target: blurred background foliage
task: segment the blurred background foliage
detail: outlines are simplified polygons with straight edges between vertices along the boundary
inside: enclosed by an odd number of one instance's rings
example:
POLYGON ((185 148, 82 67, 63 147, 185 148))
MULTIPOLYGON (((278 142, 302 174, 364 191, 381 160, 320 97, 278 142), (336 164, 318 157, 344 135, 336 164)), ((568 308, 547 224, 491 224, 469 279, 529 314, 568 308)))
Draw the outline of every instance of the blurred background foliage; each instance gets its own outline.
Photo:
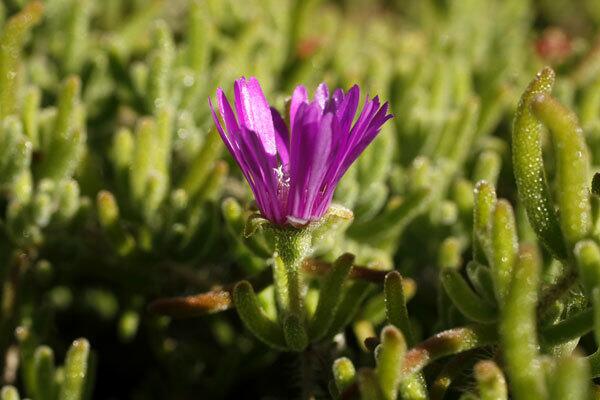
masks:
MULTIPOLYGON (((485 180, 515 207, 520 242, 539 245, 517 198, 510 148, 511 123, 521 94, 538 69, 550 64, 558 73, 554 95, 579 115, 594 167, 600 163, 600 2, 593 0, 398 0, 394 1, 338 0, 164 0, 48 0, 41 2, 2 0, 0 7, 0 370, 2 383, 18 387, 22 397, 37 399, 118 398, 147 399, 290 398, 306 395, 326 396, 333 360, 347 354, 358 365, 373 364, 363 340, 376 336, 385 321, 383 286, 370 283, 356 292, 354 316, 344 332, 300 355, 272 351, 246 331, 232 310, 196 318, 175 319, 147 312, 148 303, 158 298, 200 293, 262 272, 269 267, 270 247, 259 234, 247 240, 242 235, 252 196, 213 128, 206 99, 220 86, 230 93, 234 78, 256 75, 272 104, 281 110, 296 84, 314 88, 323 81, 346 89, 357 82, 364 91, 390 101, 395 116, 343 180, 336 193, 336 201, 354 211, 354 222, 321 241, 314 258, 329 263, 344 252, 355 253, 357 264, 377 270, 398 270, 408 278, 409 316, 418 340, 455 326, 464 319, 440 288, 440 270, 465 264, 473 247, 473 192, 478 181, 485 180)), ((475 385, 466 371, 447 392, 450 399, 475 385)), ((19 398, 14 389, 7 386, 0 395, 4 399, 19 398)), ((543 247, 545 271, 557 264, 543 247)), ((580 345, 593 352, 593 339, 588 335, 580 345)), ((268 286, 262 299, 268 308, 268 286)), ((543 157, 555 157, 549 147, 543 157)))

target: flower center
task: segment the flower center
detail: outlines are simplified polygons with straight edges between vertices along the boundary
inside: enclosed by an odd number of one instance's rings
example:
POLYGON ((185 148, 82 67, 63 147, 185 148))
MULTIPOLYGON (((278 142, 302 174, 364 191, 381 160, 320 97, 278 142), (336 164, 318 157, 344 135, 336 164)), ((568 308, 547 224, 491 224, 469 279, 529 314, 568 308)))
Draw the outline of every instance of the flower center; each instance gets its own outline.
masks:
POLYGON ((290 177, 288 171, 284 168, 283 164, 280 164, 279 167, 274 169, 274 171, 276 174, 278 182, 278 186, 277 193, 279 202, 280 202, 285 210, 289 190, 290 182, 290 177))

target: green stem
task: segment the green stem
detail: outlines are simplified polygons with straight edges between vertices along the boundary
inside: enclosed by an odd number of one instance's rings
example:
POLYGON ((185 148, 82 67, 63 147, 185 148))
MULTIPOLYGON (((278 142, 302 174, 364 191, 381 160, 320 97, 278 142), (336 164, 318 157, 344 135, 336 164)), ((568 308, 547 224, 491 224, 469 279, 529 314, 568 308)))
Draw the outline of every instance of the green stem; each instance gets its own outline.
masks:
POLYGON ((276 228, 274 227, 270 230, 273 232, 275 253, 274 256, 274 275, 276 290, 279 290, 278 298, 284 311, 303 317, 303 298, 304 284, 300 272, 302 263, 309 254, 311 250, 311 233, 309 229, 284 228, 276 228))
POLYGON ((275 292, 279 313, 279 320, 282 325, 284 336, 289 349, 293 351, 302 351, 306 346, 308 341, 306 329, 306 313, 304 307, 304 299, 305 291, 304 284, 300 270, 303 261, 309 255, 311 248, 311 229, 282 228, 271 226, 269 231, 272 235, 275 251, 273 257, 273 273, 275 292))
POLYGON ((315 384, 315 354, 313 354, 312 349, 305 349, 303 352, 299 353, 300 375, 299 377, 301 381, 301 393, 299 399, 306 400, 314 398, 315 384))
POLYGON ((275 286, 277 299, 280 310, 285 315, 291 314, 299 316, 303 315, 302 298, 302 282, 301 282, 297 264, 286 264, 281 256, 275 256, 273 268, 275 286))

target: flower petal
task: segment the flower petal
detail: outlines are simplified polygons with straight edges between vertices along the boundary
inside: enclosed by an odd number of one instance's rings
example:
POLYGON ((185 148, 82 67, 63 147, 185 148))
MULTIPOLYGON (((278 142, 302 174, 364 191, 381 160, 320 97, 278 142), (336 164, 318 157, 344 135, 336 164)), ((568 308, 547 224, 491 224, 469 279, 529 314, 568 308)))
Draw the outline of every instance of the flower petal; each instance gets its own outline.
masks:
POLYGON ((267 154, 276 155, 275 133, 269 105, 259 84, 256 78, 252 77, 248 81, 244 78, 236 80, 234 87, 236 109, 238 114, 240 125, 257 134, 267 154))
POLYGON ((323 82, 323 83, 319 84, 315 92, 314 99, 314 101, 318 104, 322 111, 325 109, 326 103, 329 98, 329 90, 327 85, 323 82))
MULTIPOLYGON (((314 155, 307 184, 307 202, 310 206, 310 214, 312 219, 320 218, 323 214, 321 205, 330 183, 327 179, 327 175, 332 168, 332 162, 335 161, 335 154, 333 154, 335 137, 339 129, 338 123, 333 113, 326 113, 321 120, 319 130, 311 145, 319 151, 313 151, 314 155)), ((329 207, 330 198, 325 207, 329 207)))
POLYGON ((352 164, 362 153, 365 149, 375 138, 379 132, 382 126, 392 115, 387 114, 388 104, 386 103, 379 109, 379 101, 377 97, 372 100, 367 100, 360 116, 349 135, 349 139, 344 146, 339 146, 332 155, 332 160, 327 175, 324 180, 328 185, 322 196, 321 204, 314 212, 317 214, 325 212, 333 196, 336 187, 343 176, 352 164))
POLYGON ((275 108, 271 107, 271 113, 274 127, 275 131, 275 135, 277 150, 282 166, 286 169, 289 163, 289 157, 290 137, 287 126, 279 113, 275 108))
POLYGON ((345 132, 349 131, 355 116, 359 101, 360 95, 360 90, 358 86, 354 85, 348 92, 343 99, 337 108, 336 115, 339 121, 341 131, 345 132))
POLYGON ((240 128, 230 104, 226 96, 220 87, 217 91, 217 99, 219 110, 225 124, 227 131, 231 133, 235 133, 239 134, 240 128))
MULTIPOLYGON (((225 132, 218 118, 210 98, 209 99, 209 106, 211 110, 212 116, 218 131, 227 148, 238 165, 247 181, 262 212, 268 218, 273 218, 273 214, 267 206, 268 202, 265 196, 268 192, 265 181, 262 176, 262 172, 257 169, 258 163, 248 161, 249 155, 254 155, 255 151, 250 151, 246 145, 240 132, 234 129, 239 129, 236 123, 232 131, 225 132)), ((231 108, 226 98, 221 92, 219 98, 220 106, 222 115, 226 115, 230 112, 231 108)), ((264 153, 264 150, 260 149, 258 150, 264 153)))
POLYGON ((261 211, 267 219, 281 222, 283 211, 278 201, 278 181, 275 170, 271 165, 259 137, 253 132, 241 127, 244 132, 241 136, 240 146, 247 159, 249 168, 257 190, 254 194, 261 211))
POLYGON ((377 97, 373 99, 373 108, 369 111, 369 115, 360 126, 355 125, 352 130, 353 139, 346 150, 346 152, 340 161, 341 167, 333 178, 333 181, 337 183, 350 166, 360 155, 375 138, 379 132, 383 124, 388 120, 392 118, 392 114, 387 114, 388 106, 387 102, 379 109, 379 102, 377 97))
POLYGON ((208 100, 209 106, 213 120, 218 131, 224 143, 234 158, 235 156, 234 151, 232 143, 230 139, 223 128, 219 119, 217 115, 211 100, 209 96, 208 100))
POLYGON ((310 210, 310 206, 306 203, 307 191, 310 189, 307 187, 308 181, 311 171, 314 154, 316 149, 310 145, 318 133, 321 114, 319 106, 315 103, 305 103, 300 105, 297 112, 294 125, 292 129, 292 138, 290 150, 290 185, 287 206, 287 214, 299 218, 305 218, 310 210))
POLYGON ((297 111, 301 104, 307 103, 308 96, 307 93, 307 89, 302 85, 298 85, 295 89, 292 95, 290 105, 290 118, 289 125, 291 130, 295 123, 295 118, 297 111))

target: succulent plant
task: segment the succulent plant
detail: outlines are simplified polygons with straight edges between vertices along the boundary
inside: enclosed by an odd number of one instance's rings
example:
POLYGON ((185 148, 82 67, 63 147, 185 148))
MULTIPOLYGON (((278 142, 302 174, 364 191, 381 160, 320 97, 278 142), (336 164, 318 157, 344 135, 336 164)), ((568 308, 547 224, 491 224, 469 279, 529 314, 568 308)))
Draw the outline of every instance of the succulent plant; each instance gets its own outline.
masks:
POLYGON ((599 397, 600 357, 600 86, 600 8, 596 1, 454 0, 369 1, 233 0, 4 0, 0 10, 0 399, 179 398, 489 399, 590 399, 599 397), (304 88, 317 88, 313 101, 304 88))

